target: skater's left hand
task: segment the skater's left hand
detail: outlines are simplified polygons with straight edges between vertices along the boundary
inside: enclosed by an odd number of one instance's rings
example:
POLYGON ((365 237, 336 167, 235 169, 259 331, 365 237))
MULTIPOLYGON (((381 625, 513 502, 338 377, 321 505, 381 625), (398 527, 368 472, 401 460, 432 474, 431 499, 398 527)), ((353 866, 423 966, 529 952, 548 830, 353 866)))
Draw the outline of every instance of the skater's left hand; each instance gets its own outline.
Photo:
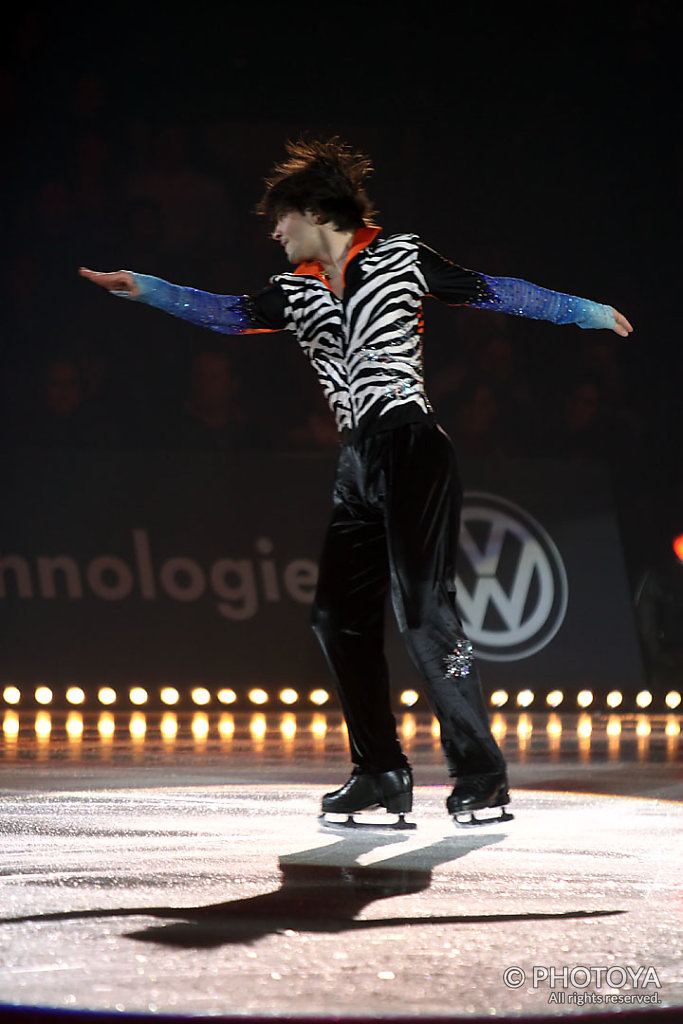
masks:
POLYGON ((625 316, 613 308, 615 323, 613 330, 622 337, 627 337, 634 329, 625 316))

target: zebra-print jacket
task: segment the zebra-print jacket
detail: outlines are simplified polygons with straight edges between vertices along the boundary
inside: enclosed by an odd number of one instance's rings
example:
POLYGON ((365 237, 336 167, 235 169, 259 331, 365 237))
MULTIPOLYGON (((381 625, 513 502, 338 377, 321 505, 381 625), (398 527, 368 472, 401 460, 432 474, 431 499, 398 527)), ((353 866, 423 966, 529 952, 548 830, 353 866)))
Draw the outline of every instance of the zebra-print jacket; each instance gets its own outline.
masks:
POLYGON ((495 278, 462 268, 436 253, 410 233, 381 238, 378 229, 364 228, 356 232, 345 268, 343 299, 333 294, 318 263, 300 264, 294 272, 275 275, 268 287, 254 297, 215 295, 175 285, 142 275, 133 275, 140 292, 137 299, 219 332, 236 334, 291 329, 314 366, 340 431, 357 436, 432 416, 425 392, 422 353, 422 301, 427 294, 450 304, 486 308, 559 323, 576 323, 582 327, 614 327, 613 309, 578 297, 550 291, 517 279, 495 278))

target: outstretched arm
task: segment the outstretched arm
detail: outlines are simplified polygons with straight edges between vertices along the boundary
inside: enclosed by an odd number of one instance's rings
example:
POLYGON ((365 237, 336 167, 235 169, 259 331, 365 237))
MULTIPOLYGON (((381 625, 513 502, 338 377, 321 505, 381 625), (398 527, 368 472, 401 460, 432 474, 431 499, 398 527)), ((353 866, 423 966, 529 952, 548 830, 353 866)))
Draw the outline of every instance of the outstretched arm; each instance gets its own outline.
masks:
POLYGON ((575 296, 546 289, 522 280, 511 278, 495 278, 481 274, 488 293, 468 303, 474 307, 494 310, 537 319, 543 319, 558 324, 576 323, 580 328, 611 329, 625 338, 633 329, 628 320, 611 306, 575 296))
POLYGON ((281 330, 284 326, 284 295, 278 287, 272 286, 253 298, 249 296, 220 295, 182 286, 175 285, 158 278, 125 271, 106 273, 96 272, 83 267, 78 270, 80 275, 118 296, 144 302, 177 317, 221 333, 232 334, 253 333, 262 331, 281 330))
POLYGON ((420 248, 420 262, 430 293, 437 298, 452 304, 460 304, 538 319, 544 319, 557 324, 574 323, 583 328, 604 328, 613 330, 624 338, 634 330, 626 318, 612 307, 575 296, 549 290, 519 279, 489 276, 462 268, 422 244, 420 248))

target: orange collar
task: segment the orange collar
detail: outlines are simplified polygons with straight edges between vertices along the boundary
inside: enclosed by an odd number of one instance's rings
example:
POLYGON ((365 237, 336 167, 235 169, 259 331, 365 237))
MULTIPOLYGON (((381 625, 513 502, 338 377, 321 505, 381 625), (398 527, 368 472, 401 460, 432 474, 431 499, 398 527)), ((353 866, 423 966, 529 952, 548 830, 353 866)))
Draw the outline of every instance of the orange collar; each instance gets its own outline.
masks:
MULTIPOLYGON (((342 272, 342 280, 344 280, 346 268, 352 259, 372 242, 382 230, 378 227, 364 227, 356 230, 342 272)), ((329 286, 327 280, 323 275, 321 262, 313 260, 300 263, 293 272, 296 275, 314 276, 323 281, 329 286)))

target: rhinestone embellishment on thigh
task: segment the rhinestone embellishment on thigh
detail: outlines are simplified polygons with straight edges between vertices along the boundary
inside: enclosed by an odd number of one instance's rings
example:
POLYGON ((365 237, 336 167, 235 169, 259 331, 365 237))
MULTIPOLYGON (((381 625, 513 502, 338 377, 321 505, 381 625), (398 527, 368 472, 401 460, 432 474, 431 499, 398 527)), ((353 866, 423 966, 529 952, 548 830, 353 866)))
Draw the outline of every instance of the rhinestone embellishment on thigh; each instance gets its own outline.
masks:
POLYGON ((473 646, 471 642, 463 640, 454 650, 445 657, 444 662, 445 670, 444 674, 445 678, 461 678, 468 675, 473 661, 473 646))

